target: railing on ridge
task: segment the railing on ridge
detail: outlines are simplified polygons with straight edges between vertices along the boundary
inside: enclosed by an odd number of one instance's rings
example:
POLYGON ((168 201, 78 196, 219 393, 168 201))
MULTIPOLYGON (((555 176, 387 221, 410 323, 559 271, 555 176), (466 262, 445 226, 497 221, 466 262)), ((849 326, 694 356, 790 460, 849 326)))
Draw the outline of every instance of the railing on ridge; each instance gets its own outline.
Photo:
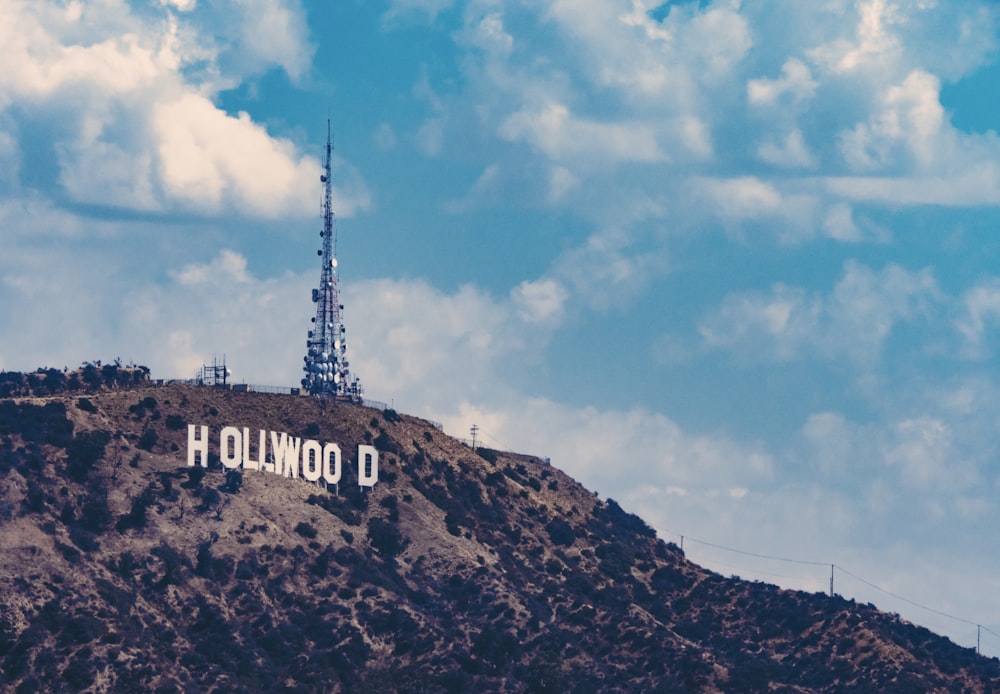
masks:
MULTIPOLYGON (((238 392, 249 392, 284 395, 302 395, 302 389, 293 387, 273 386, 242 383, 238 384, 229 384, 222 386, 205 386, 222 388, 238 392)), ((391 408, 386 402, 362 398, 359 404, 368 407, 384 411, 391 408)), ((204 385, 191 381, 168 381, 158 380, 151 383, 155 385, 164 385, 168 383, 188 383, 196 385, 204 385)), ((432 420, 425 420, 438 430, 443 432, 443 425, 439 422, 432 420)))

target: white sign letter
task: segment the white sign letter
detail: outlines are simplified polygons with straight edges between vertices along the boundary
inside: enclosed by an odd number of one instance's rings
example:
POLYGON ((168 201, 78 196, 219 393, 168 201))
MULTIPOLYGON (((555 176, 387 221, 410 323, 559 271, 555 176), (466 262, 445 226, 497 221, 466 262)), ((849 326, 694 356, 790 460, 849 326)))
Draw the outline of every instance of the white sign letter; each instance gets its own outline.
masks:
POLYGON ((203 425, 198 428, 200 432, 200 438, 195 438, 196 426, 188 424, 188 466, 195 466, 198 461, 202 467, 208 467, 208 427, 203 425), (200 453, 200 460, 199 460, 195 453, 200 453))
POLYGON ((290 477, 298 477, 299 451, 300 439, 291 437, 284 433, 271 432, 271 442, 274 459, 273 473, 290 477))
POLYGON ((230 469, 237 468, 240 463, 240 459, 242 455, 242 439, 241 432, 236 427, 228 426, 223 428, 220 434, 220 456, 223 466, 230 469))
POLYGON ((243 427, 243 469, 249 469, 256 470, 260 469, 260 462, 264 460, 265 456, 265 432, 260 430, 258 452, 258 460, 251 459, 250 454, 250 447, 249 428, 243 427))
POLYGON ((338 484, 341 478, 341 451, 338 445, 334 443, 329 443, 324 446, 323 451, 323 479, 328 484, 338 484))
POLYGON ((374 487, 378 480, 378 452, 376 448, 369 445, 358 445, 358 480, 360 486, 374 487))
POLYGON ((302 469, 303 477, 308 481, 313 482, 318 481, 322 473, 322 450, 318 442, 314 440, 307 440, 302 445, 302 469))

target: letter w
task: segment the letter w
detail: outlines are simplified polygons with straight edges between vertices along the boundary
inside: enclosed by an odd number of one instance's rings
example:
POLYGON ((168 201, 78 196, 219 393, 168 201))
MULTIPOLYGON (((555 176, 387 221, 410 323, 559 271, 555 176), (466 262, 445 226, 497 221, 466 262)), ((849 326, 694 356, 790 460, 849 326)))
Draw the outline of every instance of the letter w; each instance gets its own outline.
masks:
POLYGON ((286 432, 279 433, 271 431, 271 447, 275 462, 274 474, 297 478, 299 469, 299 461, 300 439, 295 437, 290 437, 286 432))

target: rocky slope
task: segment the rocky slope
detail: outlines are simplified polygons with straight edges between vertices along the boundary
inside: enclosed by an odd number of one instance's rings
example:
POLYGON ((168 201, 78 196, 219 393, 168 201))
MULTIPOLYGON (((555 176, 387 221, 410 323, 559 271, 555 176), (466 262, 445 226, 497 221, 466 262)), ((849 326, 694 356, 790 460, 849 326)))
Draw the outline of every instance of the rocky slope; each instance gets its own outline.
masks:
POLYGON ((990 691, 1000 686, 1000 663, 854 601, 720 577, 687 561, 676 546, 660 542, 645 523, 536 458, 468 448, 419 418, 302 396, 244 393, 182 385, 105 388, 95 381, 94 392, 0 399, 0 689, 15 691, 334 691, 355 692, 578 691, 990 691), (344 474, 338 489, 262 471, 228 471, 219 464, 218 436, 225 425, 249 429, 255 450, 258 430, 340 444, 344 474), (209 426, 211 467, 187 467, 188 424, 209 426), (370 490, 357 487, 357 445, 372 444, 379 450, 379 482, 370 490))

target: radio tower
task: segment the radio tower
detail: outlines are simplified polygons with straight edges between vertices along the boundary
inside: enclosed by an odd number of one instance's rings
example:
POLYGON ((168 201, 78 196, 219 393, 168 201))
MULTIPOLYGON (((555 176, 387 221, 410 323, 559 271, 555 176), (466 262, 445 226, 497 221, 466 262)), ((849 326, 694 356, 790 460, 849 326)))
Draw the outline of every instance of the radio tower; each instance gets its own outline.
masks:
POLYGON ((328 137, 326 145, 325 169, 321 179, 324 185, 322 247, 317 253, 322 257, 322 268, 319 287, 312 290, 312 299, 316 306, 316 313, 312 319, 313 329, 308 332, 307 353, 304 359, 305 376, 301 381, 303 388, 313 395, 323 395, 356 400, 361 400, 362 389, 357 378, 351 382, 346 354, 345 329, 341 316, 344 306, 340 304, 338 281, 338 262, 336 256, 336 235, 332 202, 331 162, 332 150, 332 140, 328 121, 328 137))

